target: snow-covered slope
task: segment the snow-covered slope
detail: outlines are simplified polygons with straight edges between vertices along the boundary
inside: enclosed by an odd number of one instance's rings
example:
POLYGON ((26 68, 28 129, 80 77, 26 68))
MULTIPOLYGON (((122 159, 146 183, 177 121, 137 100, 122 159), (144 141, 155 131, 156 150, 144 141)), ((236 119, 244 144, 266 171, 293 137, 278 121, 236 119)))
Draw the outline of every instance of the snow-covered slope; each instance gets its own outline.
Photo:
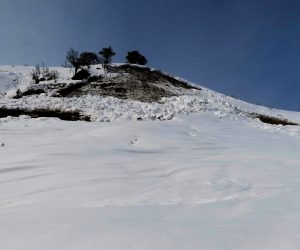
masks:
MULTIPOLYGON (((24 90, 34 83, 32 83, 32 80, 31 73, 34 69, 36 67, 30 66, 20 66, 8 65, 6 66, 0 66, 0 96, 4 96, 6 94, 10 97, 14 95, 15 94, 17 89, 24 90)), ((49 69, 53 70, 57 70, 59 73, 59 79, 63 81, 65 81, 69 80, 72 76, 72 69, 61 67, 52 67, 49 69)))
MULTIPOLYGON (((120 99, 113 96, 101 96, 93 93, 93 86, 91 91, 86 94, 74 95, 68 97, 53 95, 53 87, 48 90, 49 84, 56 85, 63 83, 68 85, 79 81, 70 80, 74 71, 71 69, 58 67, 49 69, 58 71, 60 77, 55 84, 53 81, 47 82, 42 82, 37 85, 33 85, 30 74, 34 67, 18 66, 1 66, 0 69, 0 91, 3 95, 0 101, 0 106, 13 107, 17 107, 29 109, 43 109, 69 111, 78 111, 90 117, 92 121, 111 121, 134 120, 169 120, 177 114, 185 114, 202 111, 213 111, 220 117, 231 117, 231 119, 249 118, 250 124, 253 120, 253 116, 248 115, 252 113, 257 113, 275 117, 282 119, 288 119, 300 124, 299 114, 296 112, 289 112, 253 105, 218 93, 191 83, 186 83, 193 87, 189 89, 177 87, 169 83, 167 85, 164 78, 158 80, 152 84, 156 86, 160 85, 162 90, 166 90, 174 95, 170 97, 164 97, 154 102, 143 102, 130 99, 120 99), (30 87, 46 90, 45 92, 38 95, 27 95, 22 98, 17 99, 11 98, 18 88, 24 91, 30 87), (199 86, 194 89, 193 86, 199 86)), ((119 75, 124 78, 131 73, 109 73, 104 70, 101 65, 96 65, 89 68, 92 75, 101 76, 107 79, 111 79, 110 84, 118 83, 120 79, 114 80, 119 75)), ((182 81, 185 84, 184 80, 174 77, 174 80, 182 81)), ((137 77, 132 79, 137 82, 137 77)), ((158 73, 162 75, 166 73, 158 73)), ((144 72, 137 72, 140 74, 144 72)))
MULTIPOLYGON (((88 96, 56 98, 47 93, 15 99, 4 96, 1 100, 1 106, 34 108, 38 107, 68 110, 79 110, 91 116, 93 121, 113 121, 108 123, 102 122, 63 121, 55 118, 42 118, 32 119, 27 116, 1 118, 0 124, 0 248, 9 250, 20 249, 118 249, 196 250, 200 249, 211 250, 248 250, 298 249, 300 242, 300 190, 300 127, 265 124, 248 114, 259 113, 300 123, 300 114, 257 106, 231 98, 201 87, 202 91, 192 90, 186 94, 163 99, 157 103, 147 103, 110 97, 88 96)), ((0 86, 8 86, 2 81, 0 86)))

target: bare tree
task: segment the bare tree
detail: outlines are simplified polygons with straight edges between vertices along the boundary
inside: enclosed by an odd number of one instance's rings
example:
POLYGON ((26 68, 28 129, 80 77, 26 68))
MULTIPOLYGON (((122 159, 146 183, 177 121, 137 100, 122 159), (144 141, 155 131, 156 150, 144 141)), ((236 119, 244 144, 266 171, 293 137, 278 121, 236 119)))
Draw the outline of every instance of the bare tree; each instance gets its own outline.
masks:
POLYGON ((49 77, 50 79, 55 81, 56 82, 57 82, 59 75, 58 71, 54 70, 51 70, 49 73, 49 77))
POLYGON ((36 84, 37 84, 41 81, 48 81, 53 80, 56 82, 58 78, 59 74, 56 70, 51 70, 43 64, 41 66, 38 64, 37 63, 34 70, 32 70, 31 75, 32 78, 35 83, 36 84))
POLYGON ((74 75, 76 74, 80 66, 79 57, 78 51, 77 51, 72 48, 70 48, 68 52, 67 50, 66 59, 66 63, 69 67, 70 66, 74 67, 75 70, 74 75))
POLYGON ((38 84, 40 80, 41 75, 41 71, 40 66, 41 65, 37 64, 35 66, 35 70, 34 68, 31 72, 32 81, 33 80, 35 84, 38 84))

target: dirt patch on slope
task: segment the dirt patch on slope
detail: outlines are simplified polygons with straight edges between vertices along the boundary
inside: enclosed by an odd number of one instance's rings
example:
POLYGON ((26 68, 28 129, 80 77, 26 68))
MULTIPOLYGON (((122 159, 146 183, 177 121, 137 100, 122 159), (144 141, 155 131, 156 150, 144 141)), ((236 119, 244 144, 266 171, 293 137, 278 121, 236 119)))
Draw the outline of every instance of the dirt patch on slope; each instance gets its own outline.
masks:
POLYGON ((149 68, 130 65, 124 65, 120 66, 107 66, 107 76, 103 77, 93 77, 87 80, 86 84, 82 84, 82 86, 77 86, 73 89, 65 89, 68 91, 59 91, 60 95, 66 97, 74 97, 84 95, 90 95, 111 96, 122 99, 130 99, 145 102, 157 102, 163 97, 179 96, 180 89, 196 89, 201 90, 198 88, 194 87, 183 81, 178 80, 174 78, 156 70, 152 70, 149 68), (173 90, 177 88, 177 92, 173 90))
POLYGON ((196 87, 191 85, 187 82, 186 81, 177 79, 161 71, 157 70, 153 70, 147 67, 143 67, 135 65, 127 64, 126 64, 118 66, 108 67, 108 70, 111 72, 127 74, 133 76, 134 76, 134 78, 138 79, 143 82, 155 83, 159 83, 163 85, 171 85, 179 88, 190 89, 196 89, 201 90, 201 88, 200 87, 196 87))
POLYGON ((255 117, 256 118, 258 118, 261 122, 274 125, 284 125, 282 126, 291 125, 299 125, 299 124, 292 121, 286 120, 288 119, 281 118, 265 115, 253 113, 251 115, 255 117))

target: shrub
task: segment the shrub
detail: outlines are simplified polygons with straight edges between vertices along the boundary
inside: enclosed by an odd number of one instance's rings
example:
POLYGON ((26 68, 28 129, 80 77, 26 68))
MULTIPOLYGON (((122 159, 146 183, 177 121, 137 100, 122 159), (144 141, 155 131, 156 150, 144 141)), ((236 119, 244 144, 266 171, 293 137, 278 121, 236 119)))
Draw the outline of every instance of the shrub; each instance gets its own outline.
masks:
POLYGON ((58 71, 54 70, 53 70, 49 72, 49 78, 47 79, 52 80, 54 80, 56 82, 59 76, 59 75, 58 71))
POLYGON ((85 69, 82 69, 76 73, 72 78, 72 80, 86 80, 90 75, 89 71, 85 69))
POLYGON ((38 84, 40 80, 41 74, 41 72, 39 64, 36 64, 35 69, 32 70, 31 75, 32 79, 36 85, 37 84, 38 84))
POLYGON ((35 68, 31 73, 32 80, 33 80, 35 84, 37 84, 41 81, 46 81, 53 80, 56 82, 58 78, 59 74, 56 70, 54 70, 50 71, 49 68, 44 66, 44 64, 43 63, 41 67, 39 64, 36 64, 35 68))
POLYGON ((147 59, 136 50, 132 51, 127 52, 127 54, 126 59, 128 63, 133 64, 146 65, 147 63, 147 59))

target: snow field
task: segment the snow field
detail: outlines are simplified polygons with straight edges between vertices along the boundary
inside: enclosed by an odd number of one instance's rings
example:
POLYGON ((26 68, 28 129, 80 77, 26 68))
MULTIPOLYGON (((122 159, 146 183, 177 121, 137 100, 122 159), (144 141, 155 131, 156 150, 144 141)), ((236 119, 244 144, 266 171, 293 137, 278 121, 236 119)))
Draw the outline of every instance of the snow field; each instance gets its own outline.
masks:
MULTIPOLYGON (((9 117, 0 119, 0 250, 65 249, 162 250, 271 250, 275 249, 298 250, 300 243, 300 192, 300 126, 273 126, 249 117, 248 113, 255 112, 300 122, 300 113, 266 108, 246 103, 203 88, 203 91, 197 91, 177 97, 165 98, 159 103, 144 103, 107 97, 85 96, 78 98, 55 98, 44 94, 18 99, 11 99, 7 95, 1 98, 0 103, 9 107, 46 108, 65 110, 78 110, 91 116, 94 122, 67 122, 52 118, 9 117)), ((0 86, 6 92, 10 85, 5 85, 18 74, 25 75, 29 68, 2 66, 0 70, 0 86)), ((58 71, 67 82, 68 72, 58 71)))
POLYGON ((273 249, 281 245, 285 249, 294 249, 299 242, 299 196, 300 157, 299 153, 300 145, 299 138, 276 131, 272 133, 251 127, 243 122, 217 118, 213 112, 204 112, 199 114, 181 115, 169 121, 140 122, 136 121, 107 123, 66 122, 55 119, 13 119, 0 122, 0 137, 5 146, 0 148, 0 243, 4 249, 25 249, 195 249, 273 249))

